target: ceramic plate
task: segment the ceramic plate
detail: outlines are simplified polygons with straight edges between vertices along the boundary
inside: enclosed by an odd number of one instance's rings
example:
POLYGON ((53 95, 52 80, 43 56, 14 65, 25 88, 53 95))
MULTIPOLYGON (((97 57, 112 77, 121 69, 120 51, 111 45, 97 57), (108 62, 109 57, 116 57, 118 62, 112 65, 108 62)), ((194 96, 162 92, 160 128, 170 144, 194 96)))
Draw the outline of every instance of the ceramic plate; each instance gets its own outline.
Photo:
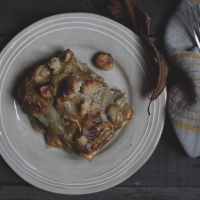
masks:
POLYGON ((163 129, 166 98, 166 90, 164 90, 158 99, 152 103, 150 109, 151 115, 148 115, 147 110, 150 96, 154 87, 152 84, 153 76, 147 52, 141 40, 131 31, 125 27, 111 20, 104 17, 92 14, 75 13, 73 14, 62 14, 46 18, 30 26, 21 32, 14 38, 10 42, 3 50, 0 57, 0 149, 0 153, 5 160, 16 173, 25 180, 35 186, 45 190, 57 193, 70 194, 83 194, 92 193, 104 190, 116 185, 124 181, 139 169, 147 160, 153 152, 158 142, 163 129), (100 75, 104 77, 106 82, 113 88, 126 91, 127 100, 135 114, 132 119, 126 126, 122 128, 114 139, 104 146, 104 147, 91 162, 79 157, 72 156, 62 149, 50 148, 46 146, 43 134, 36 132, 32 127, 26 114, 23 113, 16 97, 16 86, 20 83, 27 73, 35 67, 48 61, 51 57, 59 54, 68 48, 70 48, 81 62, 86 63, 100 75), (94 54, 100 51, 111 53, 115 61, 115 66, 113 70, 105 72, 98 69, 93 65, 92 60, 94 54))

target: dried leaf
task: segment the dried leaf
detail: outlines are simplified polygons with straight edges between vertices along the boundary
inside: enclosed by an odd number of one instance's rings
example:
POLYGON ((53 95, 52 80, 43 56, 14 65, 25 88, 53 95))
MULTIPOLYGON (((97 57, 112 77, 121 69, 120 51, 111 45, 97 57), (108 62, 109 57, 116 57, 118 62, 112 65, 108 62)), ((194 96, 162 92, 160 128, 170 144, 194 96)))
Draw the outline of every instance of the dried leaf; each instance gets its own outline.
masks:
POLYGON ((111 4, 109 8, 114 16, 118 19, 120 19, 121 15, 117 12, 113 12, 114 9, 115 11, 117 6, 117 10, 120 10, 120 13, 128 13, 127 17, 130 19, 133 26, 133 31, 141 37, 150 49, 155 57, 156 57, 158 66, 159 74, 157 80, 157 85, 150 98, 150 102, 148 108, 148 113, 151 102, 157 98, 166 86, 166 78, 168 74, 168 66, 166 61, 164 57, 150 40, 148 36, 150 28, 150 17, 143 11, 136 6, 136 0, 124 0, 125 6, 125 10, 124 8, 124 4, 119 0, 111 0, 111 4))
POLYGON ((135 15, 135 13, 134 9, 136 5, 136 0, 125 0, 125 3, 126 9, 128 12, 129 19, 130 19, 133 26, 134 32, 138 34, 139 32, 139 31, 135 15))
POLYGON ((138 29, 142 31, 144 35, 145 34, 147 36, 149 35, 150 25, 150 17, 146 14, 148 13, 146 13, 136 6, 135 7, 135 19, 138 29))
MULTIPOLYGON (((158 67, 159 71, 159 73, 157 81, 157 85, 150 98, 150 102, 149 105, 150 107, 151 102, 157 98, 166 86, 166 78, 168 74, 168 66, 166 61, 164 58, 164 57, 158 50, 155 46, 150 40, 148 36, 150 27, 150 17, 143 11, 137 7, 132 8, 135 10, 136 26, 137 31, 139 28, 140 32, 140 36, 147 44, 150 48, 157 60, 158 67)), ((148 112, 149 112, 149 106, 148 108, 148 112)), ((127 0, 125 1, 129 1, 131 0, 127 0)))
POLYGON ((160 94, 163 90, 166 85, 166 80, 168 73, 168 65, 164 57, 165 56, 161 54, 157 49, 153 43, 151 43, 151 45, 154 51, 155 55, 156 56, 159 68, 159 73, 157 86, 152 95, 150 99, 152 101, 156 99, 160 94))
POLYGON ((110 6, 107 7, 110 9, 110 10, 113 16, 115 16, 116 20, 117 19, 125 18, 126 16, 125 11, 123 7, 123 2, 120 0, 110 0, 110 6))

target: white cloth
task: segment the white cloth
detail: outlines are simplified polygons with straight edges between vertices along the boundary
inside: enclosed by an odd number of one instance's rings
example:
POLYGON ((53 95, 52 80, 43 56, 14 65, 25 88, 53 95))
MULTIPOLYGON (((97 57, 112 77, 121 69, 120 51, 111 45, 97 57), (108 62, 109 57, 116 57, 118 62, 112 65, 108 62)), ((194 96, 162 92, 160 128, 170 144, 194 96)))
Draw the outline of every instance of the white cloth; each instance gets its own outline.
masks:
POLYGON ((169 92, 168 96, 167 107, 171 122, 179 140, 185 150, 189 156, 193 158, 200 156, 200 55, 199 51, 196 46, 190 23, 187 16, 186 9, 191 13, 190 5, 192 5, 197 16, 197 10, 196 3, 200 3, 200 0, 182 0, 175 14, 171 18, 168 23, 166 27, 164 38, 165 47, 169 58, 173 63, 173 64, 181 69, 183 73, 180 73, 181 79, 174 85, 173 85, 169 92))

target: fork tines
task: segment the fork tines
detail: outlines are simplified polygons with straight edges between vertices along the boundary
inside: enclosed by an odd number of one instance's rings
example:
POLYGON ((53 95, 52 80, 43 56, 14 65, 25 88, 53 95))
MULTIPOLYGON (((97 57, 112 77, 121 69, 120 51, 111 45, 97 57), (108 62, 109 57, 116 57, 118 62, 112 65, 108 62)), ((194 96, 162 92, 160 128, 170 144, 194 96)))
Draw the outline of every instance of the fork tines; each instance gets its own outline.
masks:
POLYGON ((191 25, 192 31, 194 35, 194 38, 199 50, 200 50, 200 27, 198 18, 200 17, 200 10, 198 5, 196 2, 196 15, 193 7, 191 4, 190 10, 191 8, 191 12, 188 11, 188 9, 186 9, 187 14, 189 21, 191 25), (190 14, 191 13, 193 14, 190 14))

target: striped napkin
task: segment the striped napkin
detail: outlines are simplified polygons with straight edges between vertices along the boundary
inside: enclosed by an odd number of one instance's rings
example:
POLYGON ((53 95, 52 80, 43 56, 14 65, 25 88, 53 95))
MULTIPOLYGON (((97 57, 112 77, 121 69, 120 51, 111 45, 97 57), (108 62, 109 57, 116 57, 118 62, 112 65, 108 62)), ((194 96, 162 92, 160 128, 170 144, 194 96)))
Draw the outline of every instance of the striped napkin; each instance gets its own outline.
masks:
POLYGON ((194 7, 196 13, 196 3, 200 3, 200 0, 182 0, 176 12, 169 21, 167 25, 164 37, 164 41, 167 53, 169 58, 173 63, 176 66, 181 69, 183 73, 180 74, 180 78, 175 85, 173 85, 169 92, 168 97, 167 107, 171 122, 178 138, 183 147, 189 156, 193 158, 200 156, 200 55, 199 51, 196 46, 186 12, 186 8, 190 9, 190 4, 194 7))

